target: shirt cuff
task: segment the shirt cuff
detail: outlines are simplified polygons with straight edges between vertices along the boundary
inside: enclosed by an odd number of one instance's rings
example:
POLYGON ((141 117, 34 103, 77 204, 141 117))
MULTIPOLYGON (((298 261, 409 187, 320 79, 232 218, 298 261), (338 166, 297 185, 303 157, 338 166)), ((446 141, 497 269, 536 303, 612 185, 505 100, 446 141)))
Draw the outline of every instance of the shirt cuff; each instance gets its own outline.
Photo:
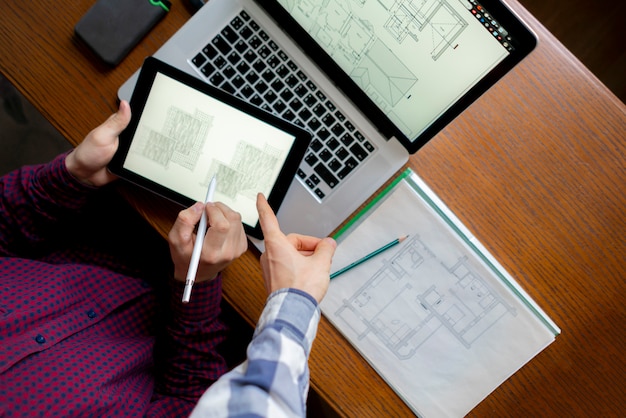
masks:
POLYGON ((48 163, 41 166, 34 179, 37 184, 35 189, 40 190, 60 206, 75 210, 79 208, 84 204, 88 194, 97 188, 83 183, 74 177, 67 169, 65 164, 65 160, 70 151, 61 154, 48 163))
POLYGON ((180 281, 170 278, 170 305, 173 313, 179 318, 185 321, 192 321, 212 317, 219 314, 222 291, 222 275, 220 272, 214 279, 195 283, 192 289, 191 295, 189 303, 182 303, 182 298, 185 286, 185 282, 180 281))
POLYGON ((288 288, 284 288, 276 291, 269 295, 264 309, 258 322, 255 332, 255 336, 267 327, 273 327, 288 335, 302 345, 308 358, 317 331, 317 327, 321 316, 321 312, 317 302, 311 295, 296 289, 288 288))

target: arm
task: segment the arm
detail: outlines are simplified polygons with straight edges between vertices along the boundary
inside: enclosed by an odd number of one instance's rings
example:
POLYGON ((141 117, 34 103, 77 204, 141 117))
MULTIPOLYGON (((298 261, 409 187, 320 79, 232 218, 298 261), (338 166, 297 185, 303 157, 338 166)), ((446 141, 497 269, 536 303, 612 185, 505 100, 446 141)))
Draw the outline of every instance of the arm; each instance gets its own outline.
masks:
POLYGON ((163 417, 185 415, 189 413, 205 389, 226 371, 226 363, 216 349, 224 338, 224 326, 219 319, 222 277, 218 273, 247 250, 247 241, 239 214, 220 202, 205 204, 198 202, 189 208, 180 212, 168 236, 171 256, 174 263, 174 278, 170 281, 169 314, 163 339, 166 356, 155 360, 163 366, 163 373, 158 374, 153 402, 147 415, 163 417), (207 214, 208 229, 204 239, 202 251, 190 302, 182 304, 182 296, 195 238, 194 228, 199 221, 204 210, 207 214))
POLYGON ((247 361, 222 377, 207 390, 192 413, 191 417, 264 416, 278 417, 306 416, 306 402, 309 385, 309 371, 307 361, 320 317, 320 312, 317 302, 309 294, 293 289, 280 289, 270 295, 267 302, 247 351, 247 361))
POLYGON ((0 254, 15 255, 23 254, 45 241, 47 237, 59 232, 59 223, 73 214, 85 204, 87 194, 97 186, 103 185, 114 179, 106 170, 106 165, 117 149, 117 137, 130 121, 130 109, 127 102, 122 102, 119 110, 104 123, 89 133, 82 143, 70 153, 61 155, 48 164, 24 167, 6 175, 0 179, 0 254))
POLYGON ((263 196, 259 194, 257 202, 261 226, 264 234, 266 251, 261 257, 264 279, 269 296, 247 352, 247 361, 215 382, 205 393, 192 413, 192 417, 267 416, 277 417, 290 416, 305 416, 309 374, 308 367, 308 358, 320 317, 318 304, 327 292, 330 267, 336 244, 331 238, 322 239, 294 234, 284 235, 280 230, 277 219, 263 196))

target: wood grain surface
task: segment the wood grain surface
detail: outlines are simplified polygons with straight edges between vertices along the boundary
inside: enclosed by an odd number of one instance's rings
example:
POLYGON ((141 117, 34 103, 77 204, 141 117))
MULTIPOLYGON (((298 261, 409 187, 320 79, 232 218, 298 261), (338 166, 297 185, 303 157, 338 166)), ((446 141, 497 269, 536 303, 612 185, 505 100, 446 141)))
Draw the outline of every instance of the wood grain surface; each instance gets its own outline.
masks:
MULTIPOLYGON (((626 107, 514 0, 509 3, 530 25, 539 37, 538 49, 409 160, 409 165, 417 172, 563 330, 555 342, 504 383, 473 410, 469 416, 623 416, 626 409, 626 309, 626 218, 626 107)), ((117 109, 116 89, 155 51, 191 16, 183 3, 175 2, 169 15, 114 69, 102 65, 73 35, 73 26, 94 2, 85 0, 63 3, 10 0, 0 6, 0 72, 74 145, 79 143, 86 134, 117 109)), ((358 417, 411 416, 411 411, 324 317, 310 359, 312 388, 326 406, 326 415, 358 417)), ((245 320, 254 325, 264 305, 265 293, 256 252, 250 251, 225 271, 224 297, 245 320)), ((167 233, 179 208, 122 183, 118 187, 163 236, 167 233)))

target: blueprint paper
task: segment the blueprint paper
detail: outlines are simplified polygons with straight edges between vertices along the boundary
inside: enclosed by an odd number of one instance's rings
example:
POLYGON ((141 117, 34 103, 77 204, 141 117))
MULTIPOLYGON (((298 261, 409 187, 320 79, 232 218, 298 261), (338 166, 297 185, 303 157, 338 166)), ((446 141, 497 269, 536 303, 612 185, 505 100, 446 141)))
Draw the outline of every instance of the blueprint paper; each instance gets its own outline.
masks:
POLYGON ((342 236, 333 261, 333 272, 399 236, 410 235, 404 242, 332 280, 328 293, 321 305, 323 313, 345 336, 419 416, 464 416, 494 389, 551 342, 560 331, 460 223, 441 202, 436 208, 424 192, 428 187, 413 173, 409 178, 401 181, 342 236))

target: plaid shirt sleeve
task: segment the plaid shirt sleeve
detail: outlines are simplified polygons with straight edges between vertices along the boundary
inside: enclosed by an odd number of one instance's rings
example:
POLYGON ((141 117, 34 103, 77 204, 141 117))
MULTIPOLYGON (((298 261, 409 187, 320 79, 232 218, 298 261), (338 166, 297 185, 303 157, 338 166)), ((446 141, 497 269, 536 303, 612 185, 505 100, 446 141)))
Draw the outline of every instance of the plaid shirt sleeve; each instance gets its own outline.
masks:
POLYGON ((281 289, 271 294, 268 298, 247 353, 247 360, 230 372, 224 375, 205 392, 192 413, 191 417, 230 417, 235 416, 258 417, 306 417, 306 401, 309 385, 308 358, 320 318, 320 310, 316 301, 309 295, 295 289, 281 289))

